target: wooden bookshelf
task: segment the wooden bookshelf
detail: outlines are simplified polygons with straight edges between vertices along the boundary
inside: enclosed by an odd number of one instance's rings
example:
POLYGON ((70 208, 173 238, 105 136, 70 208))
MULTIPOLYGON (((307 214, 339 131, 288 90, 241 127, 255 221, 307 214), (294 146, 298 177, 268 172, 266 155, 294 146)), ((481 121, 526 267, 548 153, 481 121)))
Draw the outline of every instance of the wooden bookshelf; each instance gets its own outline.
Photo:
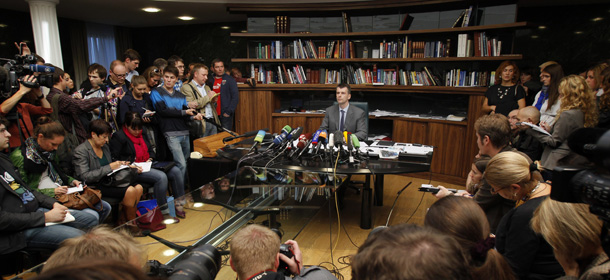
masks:
POLYGON ((235 58, 231 59, 232 62, 249 63, 315 63, 319 64, 328 63, 381 63, 404 62, 457 62, 462 61, 466 62, 489 61, 520 60, 522 59, 522 55, 517 54, 515 55, 489 56, 481 57, 448 57, 426 58, 354 58, 338 59, 334 58, 320 59, 263 59, 241 58, 235 58))
MULTIPOLYGON (((376 86, 368 84, 360 85, 350 85, 352 91, 381 92, 392 92, 408 94, 411 93, 434 93, 453 94, 472 95, 483 96, 487 89, 486 87, 460 87, 438 86, 411 86, 389 85, 376 86)), ((259 84, 254 88, 244 84, 238 85, 239 90, 254 90, 277 91, 334 91, 336 88, 336 84, 259 84)))
POLYGON ((364 38, 391 36, 411 35, 422 34, 427 35, 431 34, 454 33, 464 33, 482 31, 488 31, 508 29, 528 28, 534 26, 534 25, 527 22, 516 22, 514 23, 463 27, 416 30, 394 31, 362 32, 345 32, 323 33, 231 33, 231 37, 254 39, 287 38, 329 38, 366 37, 364 38))

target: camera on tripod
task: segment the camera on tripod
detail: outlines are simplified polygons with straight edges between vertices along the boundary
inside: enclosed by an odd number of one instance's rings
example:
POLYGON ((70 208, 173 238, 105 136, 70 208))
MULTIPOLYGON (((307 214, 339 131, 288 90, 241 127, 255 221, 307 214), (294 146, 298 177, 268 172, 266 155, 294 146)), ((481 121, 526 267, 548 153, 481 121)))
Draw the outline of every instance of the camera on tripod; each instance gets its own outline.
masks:
POLYGON ((36 64, 36 58, 35 54, 23 55, 16 54, 14 59, 0 59, 1 60, 7 61, 2 67, 4 71, 0 70, 0 90, 2 93, 11 95, 18 91, 20 83, 29 88, 36 88, 43 86, 50 88, 53 87, 53 73, 56 69, 53 67, 36 64), (21 78, 27 75, 32 75, 35 73, 41 73, 32 81, 20 81, 21 78))
POLYGON ((590 211, 601 219, 606 222, 610 222, 610 131, 604 129, 592 128, 581 128, 573 133, 568 139, 570 149, 576 153, 585 157, 595 165, 591 166, 559 166, 554 169, 552 179, 553 187, 551 193, 551 198, 557 201, 575 203, 585 203, 590 205, 590 211))

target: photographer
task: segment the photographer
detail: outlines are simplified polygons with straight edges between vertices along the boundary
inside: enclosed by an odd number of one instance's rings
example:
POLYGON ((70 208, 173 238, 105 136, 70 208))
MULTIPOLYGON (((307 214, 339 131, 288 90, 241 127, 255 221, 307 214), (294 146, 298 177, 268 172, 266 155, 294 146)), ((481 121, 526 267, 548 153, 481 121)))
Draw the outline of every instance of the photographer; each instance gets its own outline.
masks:
MULTIPOLYGON (((50 114, 52 111, 51 105, 45 98, 40 88, 32 88, 26 87, 22 82, 20 84, 19 90, 9 98, 0 104, 0 115, 4 116, 11 120, 8 130, 12 136, 9 141, 9 144, 11 148, 19 147, 22 143, 26 139, 32 136, 33 126, 31 119, 31 115, 43 115, 50 114), (38 106, 25 102, 21 101, 23 97, 29 95, 35 95, 37 100, 39 100, 42 106, 38 106), (14 115, 13 109, 16 108, 16 115, 14 115)), ((22 81, 31 82, 35 82, 37 78, 31 74, 23 77, 22 81)))
POLYGON ((303 270, 302 254, 296 241, 290 240, 285 243, 292 247, 293 258, 289 258, 279 252, 280 244, 280 239, 276 233, 265 227, 253 224, 245 227, 238 231, 232 238, 230 242, 230 264, 232 268, 238 274, 238 279, 242 280, 257 279, 257 280, 268 279, 336 279, 331 273, 319 267, 311 267, 303 270), (281 274, 277 272, 277 270, 281 259, 284 262, 288 265, 290 272, 296 276, 292 278, 281 274))

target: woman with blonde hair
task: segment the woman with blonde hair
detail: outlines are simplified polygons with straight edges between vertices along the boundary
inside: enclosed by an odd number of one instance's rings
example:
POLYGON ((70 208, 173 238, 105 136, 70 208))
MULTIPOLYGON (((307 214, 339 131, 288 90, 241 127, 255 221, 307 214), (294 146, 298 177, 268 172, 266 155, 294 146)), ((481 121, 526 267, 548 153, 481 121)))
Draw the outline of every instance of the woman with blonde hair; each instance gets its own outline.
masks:
POLYGON ((610 272, 610 260, 601 245, 601 237, 603 222, 596 216, 589 211, 589 206, 585 204, 567 203, 546 199, 535 212, 531 224, 534 231, 542 235, 549 244, 553 247, 555 256, 565 271, 566 276, 560 279, 605 279, 602 275, 610 272))
POLYGON ((496 155, 489 162, 483 177, 490 185, 492 194, 496 193, 507 199, 516 201, 519 206, 509 211, 501 220, 496 231, 496 248, 506 259, 519 279, 554 279, 562 275, 563 271, 559 263, 555 260, 552 247, 539 235, 534 232, 529 226, 535 210, 550 195, 551 187, 548 183, 541 182, 542 178, 535 165, 523 153, 507 151, 496 155))
POLYGON ((498 280, 507 279, 515 279, 511 268, 501 254, 494 249, 495 239, 490 236, 490 226, 485 214, 480 206, 470 198, 455 196, 448 196, 440 199, 431 206, 425 217, 425 226, 433 228, 456 239, 461 246, 470 268, 473 279, 494 279, 498 280))
POLYGON ((603 63, 599 63, 589 68, 586 73, 586 81, 589 86, 595 95, 599 97, 600 96, 604 93, 604 91, 602 87, 603 83, 603 79, 602 74, 603 70, 607 68, 609 64, 603 63))
POLYGON ((528 128, 527 133, 533 136, 543 144, 544 150, 541 159, 541 163, 545 171, 545 179, 550 179, 550 172, 555 167, 559 165, 572 164, 582 164, 584 158, 571 151, 568 146, 567 139, 576 130, 583 127, 594 127, 597 123, 598 113, 594 95, 591 91, 584 78, 576 75, 571 75, 564 78, 559 84, 560 102, 560 108, 557 115, 555 124, 550 130, 548 134, 528 128))

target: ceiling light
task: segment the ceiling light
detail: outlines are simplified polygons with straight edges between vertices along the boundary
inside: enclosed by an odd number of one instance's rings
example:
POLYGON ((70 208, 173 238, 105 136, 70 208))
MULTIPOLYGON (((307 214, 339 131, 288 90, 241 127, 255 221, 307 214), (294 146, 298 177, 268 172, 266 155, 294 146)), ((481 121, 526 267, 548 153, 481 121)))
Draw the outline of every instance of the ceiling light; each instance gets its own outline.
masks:
POLYGON ((230 41, 230 43, 236 43, 236 41, 230 41))
POLYGON ((178 17, 178 18, 185 21, 189 21, 194 19, 193 17, 189 16, 182 16, 178 17))
POLYGON ((603 20, 605 18, 599 17, 595 17, 597 18, 594 18, 591 20, 595 22, 603 20))
POLYGON ((231 28, 228 26, 221 26, 221 29, 225 29, 226 30, 231 28))
POLYGON ((584 33, 581 31, 576 31, 573 33, 579 35, 582 34, 584 33))
POLYGON ((540 30, 546 29, 546 26, 539 26, 538 29, 542 29, 540 30))
POLYGON ((200 202, 197 202, 193 204, 193 207, 198 208, 204 206, 204 204, 200 202))
POLYGON ((247 33, 249 31, 245 30, 242 30, 239 32, 243 33, 247 33))
POLYGON ((540 37, 537 35, 532 35, 531 38, 536 39, 540 37))
POLYGON ((6 42, 0 42, 0 45, 4 46, 5 44, 6 46, 6 42))
POLYGON ((161 11, 161 9, 152 7, 149 7, 141 9, 146 12, 152 13, 156 13, 161 11))
POLYGON ((0 24, 0 28, 5 28, 9 26, 6 24, 0 24))

